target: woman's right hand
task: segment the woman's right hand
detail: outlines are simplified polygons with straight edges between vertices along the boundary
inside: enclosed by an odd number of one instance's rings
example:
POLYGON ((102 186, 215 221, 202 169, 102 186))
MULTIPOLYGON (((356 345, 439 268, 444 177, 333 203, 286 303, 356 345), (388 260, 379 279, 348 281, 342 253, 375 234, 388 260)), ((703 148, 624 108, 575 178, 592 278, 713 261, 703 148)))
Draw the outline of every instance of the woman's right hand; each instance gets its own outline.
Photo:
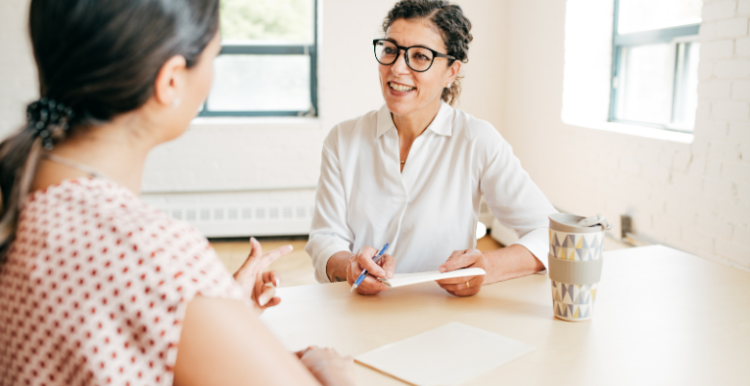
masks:
POLYGON ((354 366, 352 356, 341 357, 333 348, 320 348, 316 346, 312 346, 295 353, 303 364, 320 383, 325 386, 354 385, 354 366))
POLYGON ((234 275, 235 279, 252 300, 261 312, 266 308, 275 306, 280 303, 280 298, 275 296, 275 290, 279 285, 279 278, 276 272, 273 271, 263 272, 269 265, 279 258, 291 252, 294 248, 290 245, 285 245, 263 255, 261 244, 253 236, 250 240, 251 250, 247 259, 234 275))
POLYGON ((367 268, 368 274, 356 290, 359 294, 366 295, 373 295, 382 291, 386 291, 388 287, 375 278, 393 278, 395 267, 395 258, 391 255, 383 254, 377 263, 372 259, 379 251, 372 247, 363 247, 355 254, 349 258, 349 263, 346 269, 347 282, 352 286, 363 270, 367 268))

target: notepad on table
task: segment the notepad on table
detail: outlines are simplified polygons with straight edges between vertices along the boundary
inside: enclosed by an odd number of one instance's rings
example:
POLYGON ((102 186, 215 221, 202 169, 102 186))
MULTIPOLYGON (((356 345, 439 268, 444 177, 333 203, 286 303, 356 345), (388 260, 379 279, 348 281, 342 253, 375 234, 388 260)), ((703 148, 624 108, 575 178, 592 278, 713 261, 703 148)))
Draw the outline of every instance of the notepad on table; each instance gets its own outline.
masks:
POLYGON ((409 383, 420 386, 459 385, 535 350, 534 346, 458 322, 453 322, 432 330, 376 349, 356 357, 356 361, 409 383))
POLYGON ((458 277, 485 275, 486 273, 482 268, 467 268, 443 273, 436 271, 432 271, 413 273, 399 274, 395 274, 392 279, 379 279, 387 286, 393 288, 426 282, 458 277))
POLYGON ((533 351, 535 347, 509 338, 458 322, 453 322, 392 344, 387 345, 355 357, 357 362, 414 385, 425 386, 459 385, 533 351))

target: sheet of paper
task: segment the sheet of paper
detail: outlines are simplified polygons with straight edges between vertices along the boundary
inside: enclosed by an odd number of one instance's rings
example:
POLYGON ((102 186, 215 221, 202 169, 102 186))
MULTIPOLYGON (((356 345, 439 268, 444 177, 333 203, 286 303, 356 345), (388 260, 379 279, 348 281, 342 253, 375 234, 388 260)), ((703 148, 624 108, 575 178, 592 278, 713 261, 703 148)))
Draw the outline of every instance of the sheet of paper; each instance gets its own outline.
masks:
POLYGON ((356 361, 411 384, 421 386, 437 386, 460 385, 486 372, 509 362, 535 350, 533 346, 471 326, 456 322, 453 322, 401 341, 384 346, 355 357, 356 361))
POLYGON ((457 277, 485 275, 486 273, 482 268, 468 268, 442 273, 438 271, 431 271, 414 273, 400 274, 395 274, 393 279, 380 279, 384 284, 392 288, 415 284, 425 282, 445 279, 457 277))

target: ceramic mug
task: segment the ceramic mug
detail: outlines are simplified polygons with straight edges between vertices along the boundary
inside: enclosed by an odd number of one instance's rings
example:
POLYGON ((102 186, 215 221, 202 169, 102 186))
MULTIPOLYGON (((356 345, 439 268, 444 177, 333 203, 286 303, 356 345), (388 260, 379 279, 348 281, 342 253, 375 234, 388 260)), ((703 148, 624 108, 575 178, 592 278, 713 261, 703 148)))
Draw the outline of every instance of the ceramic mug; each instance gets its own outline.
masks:
POLYGON ((600 215, 588 218, 562 213, 558 213, 549 216, 550 225, 549 229, 550 247, 548 259, 550 276, 552 283, 553 310, 555 317, 568 321, 583 321, 591 319, 602 268, 602 255, 605 230, 610 228, 605 218, 600 215))

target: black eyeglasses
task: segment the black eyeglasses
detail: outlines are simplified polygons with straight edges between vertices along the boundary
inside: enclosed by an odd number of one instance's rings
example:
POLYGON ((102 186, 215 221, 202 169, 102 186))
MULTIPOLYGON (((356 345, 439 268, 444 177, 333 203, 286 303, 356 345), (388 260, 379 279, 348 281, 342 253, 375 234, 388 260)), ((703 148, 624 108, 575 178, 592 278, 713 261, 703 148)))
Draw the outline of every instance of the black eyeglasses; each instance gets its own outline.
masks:
POLYGON ((440 53, 427 47, 419 46, 402 47, 389 40, 383 39, 373 39, 375 57, 380 64, 387 65, 392 65, 398 58, 402 49, 405 53, 405 61, 408 67, 414 71, 419 72, 425 72, 431 67, 436 57, 446 58, 453 61, 457 59, 452 56, 440 53))

